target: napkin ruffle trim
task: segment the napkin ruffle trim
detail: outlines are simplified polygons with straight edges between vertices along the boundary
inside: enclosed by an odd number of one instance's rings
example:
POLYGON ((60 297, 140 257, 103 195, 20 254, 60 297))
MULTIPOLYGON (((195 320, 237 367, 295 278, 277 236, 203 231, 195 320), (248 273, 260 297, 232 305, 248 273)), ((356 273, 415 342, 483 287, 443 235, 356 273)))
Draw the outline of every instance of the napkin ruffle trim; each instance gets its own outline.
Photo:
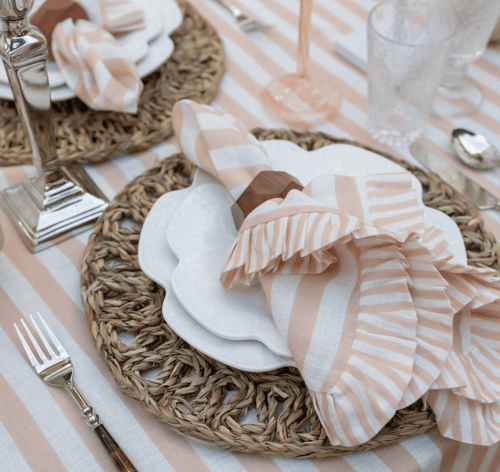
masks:
POLYGON ((455 311, 453 348, 443 367, 443 371, 432 388, 453 389, 454 394, 483 404, 500 402, 500 369, 498 365, 500 358, 500 280, 492 275, 496 273, 490 269, 482 269, 441 262, 439 269, 450 285, 448 295, 455 311))
POLYGON ((500 441, 500 402, 485 404, 458 396, 451 390, 439 390, 437 391, 431 391, 426 395, 426 399, 431 407, 436 416, 436 421, 440 432, 444 437, 469 444, 486 446, 490 446, 500 441))
POLYGON ((230 289, 237 279, 248 286, 255 277, 261 277, 269 273, 276 274, 318 274, 324 272, 336 259, 329 250, 338 241, 348 238, 360 239, 371 236, 387 236, 401 244, 410 234, 406 232, 392 232, 380 226, 362 221, 356 217, 339 210, 303 202, 298 205, 294 201, 300 192, 292 190, 285 200, 276 199, 267 201, 258 208, 259 214, 247 218, 241 228, 238 237, 229 254, 222 270, 220 280, 223 287, 230 289))
POLYGON ((403 244, 402 252, 410 264, 406 271, 412 282, 410 291, 418 322, 416 334, 417 347, 415 353, 412 377, 397 409, 404 408, 412 404, 422 396, 438 378, 445 362, 452 348, 454 311, 448 296, 449 284, 436 267, 441 261, 446 261, 451 257, 447 252, 441 253, 441 243, 444 239, 443 232, 434 228, 428 228, 422 238, 414 241, 408 241, 403 244), (434 253, 430 248, 434 248, 434 253))
MULTIPOLYGON (((359 305, 352 347, 347 363, 337 375, 333 371, 321 389, 310 390, 321 420, 333 445, 351 446, 365 442, 375 436, 394 415, 396 411, 414 402, 424 394, 438 377, 452 346, 452 323, 454 313, 447 296, 448 285, 435 266, 437 259, 422 243, 418 234, 411 234, 403 244, 385 236, 352 240, 359 252, 360 276, 359 305)), ((432 228, 428 230, 437 237, 442 233, 432 228)))
MULTIPOLYGON (((409 265, 401 250, 401 244, 388 237, 368 237, 361 240, 352 239, 344 244, 349 252, 357 254, 359 297, 352 340, 342 340, 336 356, 320 388, 314 388, 314 382, 307 378, 307 370, 303 373, 322 423, 332 444, 349 447, 364 443, 374 437, 394 415, 411 378, 416 347, 417 316, 411 297, 412 282, 407 273, 409 265)), ((345 324, 352 322, 351 318, 346 318, 345 324)))
POLYGON ((448 296, 455 312, 453 327, 453 348, 445 362, 439 377, 424 398, 429 403, 435 414, 438 427, 442 435, 448 438, 471 444, 488 446, 500 441, 500 372, 496 366, 500 358, 500 280, 496 278, 494 270, 459 265, 441 259, 436 265, 449 284, 448 296))
MULTIPOLYGON (((471 444, 490 445, 500 440, 500 372, 496 366, 500 357, 500 280, 494 276, 494 270, 462 266, 451 262, 449 254, 433 253, 416 237, 410 237, 401 245, 388 245, 384 237, 353 241, 359 246, 362 278, 361 288, 374 276, 374 269, 383 274, 388 272, 388 267, 376 262, 384 245, 391 262, 403 268, 408 279, 407 286, 417 318, 413 364, 408 371, 401 367, 405 364, 404 346, 400 352, 380 354, 380 349, 387 349, 392 340, 380 331, 386 327, 406 313, 400 309, 390 313, 395 300, 404 298, 400 277, 384 283, 382 274, 380 285, 384 289, 376 291, 377 306, 370 306, 370 327, 365 320, 366 305, 362 301, 368 293, 360 288, 359 312, 351 355, 340 376, 330 391, 320 390, 310 392, 332 444, 350 446, 370 440, 392 417, 396 411, 409 405, 428 392, 427 398, 436 415, 440 431, 447 437, 471 444), (405 383, 408 376, 412 376, 405 391, 400 393, 395 387, 394 378, 405 383), (400 290, 388 290, 390 283, 397 281, 400 290), (442 380, 447 376, 447 384, 442 380)), ((441 231, 430 227, 424 239, 437 249, 444 236, 441 231)), ((398 335, 396 339, 400 342, 405 339, 398 335)), ((397 276, 397 271, 390 275, 397 276)))
POLYGON ((359 177, 349 177, 324 174, 317 177, 307 185, 302 192, 295 190, 290 191, 285 199, 276 198, 265 202, 250 213, 239 230, 238 237, 227 258, 221 273, 221 284, 228 289, 236 280, 249 285, 253 278, 269 274, 295 274, 299 273, 320 274, 336 261, 328 251, 334 243, 351 234, 357 239, 370 236, 387 235, 401 243, 412 233, 423 233, 425 229, 422 204, 413 188, 412 175, 408 172, 390 174, 376 174, 359 177), (348 194, 347 200, 341 195, 348 194))

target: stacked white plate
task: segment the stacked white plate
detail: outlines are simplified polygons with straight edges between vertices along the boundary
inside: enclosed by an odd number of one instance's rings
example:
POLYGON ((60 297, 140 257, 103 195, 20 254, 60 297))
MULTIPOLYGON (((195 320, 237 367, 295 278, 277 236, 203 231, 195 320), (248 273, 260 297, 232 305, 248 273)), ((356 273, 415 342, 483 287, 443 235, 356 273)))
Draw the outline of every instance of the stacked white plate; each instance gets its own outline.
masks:
MULTIPOLYGON (((166 296, 163 305, 163 316, 172 329, 191 345, 214 359, 241 370, 257 372, 295 365, 286 344, 273 319, 259 281, 249 287, 241 285, 230 290, 223 289, 219 282, 220 272, 237 235, 232 219, 230 208, 234 201, 225 188, 207 173, 198 170, 191 188, 168 193, 159 199, 150 211, 142 230, 139 245, 139 263, 145 274, 165 288, 166 296)), ((320 173, 331 173, 354 176, 401 171, 401 167, 378 155, 354 146, 338 144, 307 152, 289 141, 275 141, 262 142, 270 158, 273 168, 295 175, 305 186, 320 173)), ((439 211, 424 207, 426 225, 438 227, 445 232, 457 262, 466 263, 466 252, 459 229, 449 217, 439 211)), ((423 188, 415 177, 412 185, 421 197, 423 188)))
MULTIPOLYGON (((145 13, 146 26, 144 29, 121 35, 116 38, 123 47, 129 58, 135 62, 141 79, 153 72, 166 62, 174 50, 174 44, 169 35, 182 24, 182 12, 175 0, 149 0, 139 2, 145 13)), ((48 60, 47 65, 52 101, 61 101, 70 99, 75 97, 74 92, 68 88, 62 75, 54 61, 48 60)), ((13 100, 13 96, 4 67, 0 64, 0 98, 13 100)), ((85 0, 84 5, 95 0, 85 0)))

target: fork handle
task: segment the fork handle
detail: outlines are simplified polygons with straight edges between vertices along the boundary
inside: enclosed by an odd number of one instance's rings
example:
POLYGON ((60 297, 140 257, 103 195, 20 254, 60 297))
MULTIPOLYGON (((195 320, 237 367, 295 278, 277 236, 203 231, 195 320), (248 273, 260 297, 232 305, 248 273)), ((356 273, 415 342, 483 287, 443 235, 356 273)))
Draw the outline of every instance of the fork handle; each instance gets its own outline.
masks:
POLYGON ((87 418, 87 423, 93 430, 115 465, 120 472, 138 472, 135 467, 106 428, 100 421, 99 415, 95 413, 93 409, 73 382, 65 387, 82 410, 82 415, 87 418))
POLYGON ((121 472, 137 472, 137 470, 120 447, 109 432, 105 426, 102 423, 93 428, 93 429, 98 438, 117 468, 121 472))

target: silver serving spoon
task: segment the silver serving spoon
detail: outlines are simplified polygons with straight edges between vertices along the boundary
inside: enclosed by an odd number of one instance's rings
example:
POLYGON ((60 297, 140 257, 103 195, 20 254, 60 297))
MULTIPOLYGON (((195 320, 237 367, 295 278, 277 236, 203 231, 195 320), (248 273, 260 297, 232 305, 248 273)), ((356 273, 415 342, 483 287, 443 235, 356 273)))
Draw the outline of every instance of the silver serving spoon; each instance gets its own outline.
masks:
POLYGON ((460 160, 467 165, 473 168, 481 170, 491 170, 500 165, 500 153, 496 147, 487 140, 484 136, 477 134, 465 129, 457 128, 451 132, 451 142, 452 146, 460 160))

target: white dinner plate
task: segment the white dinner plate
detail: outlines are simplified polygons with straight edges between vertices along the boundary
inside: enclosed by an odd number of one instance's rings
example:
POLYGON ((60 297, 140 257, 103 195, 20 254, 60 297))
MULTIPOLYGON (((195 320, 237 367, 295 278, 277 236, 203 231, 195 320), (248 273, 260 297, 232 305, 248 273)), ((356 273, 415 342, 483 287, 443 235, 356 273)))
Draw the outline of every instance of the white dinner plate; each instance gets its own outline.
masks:
MULTIPOLYGON (((171 33, 182 24, 182 12, 175 0, 148 0, 148 2, 141 2, 145 9, 148 27, 143 30, 132 32, 117 38, 118 42, 123 45, 132 60, 137 63, 137 69, 141 78, 145 77, 160 67, 170 56, 174 49, 174 44, 170 37, 171 33)), ((76 97, 74 93, 67 85, 55 62, 48 60, 47 67, 52 101, 62 101, 76 97)), ((0 66, 0 98, 13 100, 13 95, 4 68, 0 66)))
MULTIPOLYGON (((177 272, 176 259, 166 244, 161 242, 173 212, 177 211, 175 218, 182 221, 181 215, 185 215, 190 224, 189 233, 200 223, 183 211, 184 202, 196 191, 204 197, 194 200, 206 202, 209 193, 220 194, 221 184, 201 185, 215 180, 202 171, 197 171, 193 186, 183 191, 172 205, 167 196, 181 193, 176 191, 163 197, 156 202, 147 219, 142 231, 139 247, 139 260, 141 267, 147 275, 165 287, 167 291, 163 309, 165 319, 177 333, 192 345, 208 355, 229 365, 249 371, 264 371, 284 365, 293 365, 293 361, 281 355, 267 360, 267 367, 256 353, 255 362, 249 361, 247 348, 261 352, 263 346, 254 339, 261 339, 260 323, 254 323, 257 333, 244 333, 245 340, 229 341, 220 336, 218 329, 225 328, 224 323, 238 326, 251 321, 252 316, 243 323, 241 319, 255 311, 247 309, 256 303, 247 297, 236 305, 225 303, 218 305, 219 289, 227 293, 232 291, 223 290, 218 281, 220 270, 232 243, 227 248, 214 250, 213 244, 224 240, 226 245, 230 239, 213 237, 208 241, 198 241, 203 247, 193 264, 185 264, 183 269, 177 272), (207 288, 218 292, 207 305, 203 306, 203 312, 193 312, 197 297, 207 300, 207 294, 200 295, 201 290, 207 288), (202 269, 213 283, 199 280, 199 266, 205 260, 210 266, 211 270, 202 269), (180 293, 173 293, 170 285, 177 277, 181 284, 180 293), (240 357, 233 346, 245 343, 244 355, 240 357), (161 258, 153 243, 155 237, 159 242, 156 247, 163 245, 161 258), (198 274, 194 273, 195 287, 190 279, 190 265, 198 274), (218 253, 220 260, 214 262, 207 254, 218 253), (194 336, 193 320, 201 321, 194 336), (191 321, 183 306, 193 310, 191 321), (211 329, 201 328, 201 324, 211 329), (180 299, 181 305, 177 302, 176 297, 180 299)), ((380 156, 349 145, 333 145, 309 153, 286 141, 269 141, 262 143, 271 157, 274 169, 287 171, 297 176, 305 185, 319 173, 330 172, 333 168, 337 173, 346 175, 353 174, 359 175, 374 172, 401 171, 400 167, 380 156)), ((459 229, 453 221, 441 212, 425 208, 426 225, 438 227, 445 232, 457 262, 466 263, 465 249, 459 229)), ((218 233, 225 232, 231 234, 233 243, 236 233, 228 220, 229 204, 228 200, 225 208, 211 203, 211 207, 220 207, 220 214, 210 211, 219 225, 218 233)), ((168 229, 169 238, 174 238, 177 252, 182 240, 188 241, 188 234, 171 236, 172 230, 168 229)), ((261 306, 262 293, 256 296, 257 303, 261 306)), ((416 180, 415 189, 421 193, 420 184, 416 180)), ((266 304, 263 308, 273 321, 266 304)), ((197 242, 189 240, 189 246, 197 242)), ((192 259, 194 251, 187 256, 192 259)), ((279 350, 271 343, 273 350, 279 350)), ((184 253, 187 248, 179 248, 184 253)))
POLYGON ((158 200, 150 211, 141 231, 138 254, 140 265, 146 275, 164 288, 166 293, 162 308, 163 316, 167 323, 180 337, 200 351, 217 360, 240 370, 256 372, 268 371, 287 366, 295 366, 293 359, 280 357, 272 352, 262 343, 255 341, 232 341, 220 338, 207 330, 189 315, 184 308, 178 301, 170 285, 170 276, 179 262, 167 243, 166 231, 171 220, 178 207, 194 188, 207 182, 217 182, 205 172, 197 172, 193 186, 186 189, 167 193, 158 200))
POLYGON ((291 357, 286 341, 282 336, 272 316, 259 281, 248 286, 240 284, 237 289, 227 290, 219 282, 220 273, 226 258, 237 236, 230 209, 234 201, 228 191, 220 184, 206 184, 193 190, 186 198, 173 218, 167 230, 167 241, 180 262, 172 274, 171 285, 178 300, 197 322, 221 338, 232 340, 258 340, 280 356, 291 357), (196 296, 193 296, 193 287, 196 287, 196 296), (243 304, 245 308, 241 311, 243 304))

